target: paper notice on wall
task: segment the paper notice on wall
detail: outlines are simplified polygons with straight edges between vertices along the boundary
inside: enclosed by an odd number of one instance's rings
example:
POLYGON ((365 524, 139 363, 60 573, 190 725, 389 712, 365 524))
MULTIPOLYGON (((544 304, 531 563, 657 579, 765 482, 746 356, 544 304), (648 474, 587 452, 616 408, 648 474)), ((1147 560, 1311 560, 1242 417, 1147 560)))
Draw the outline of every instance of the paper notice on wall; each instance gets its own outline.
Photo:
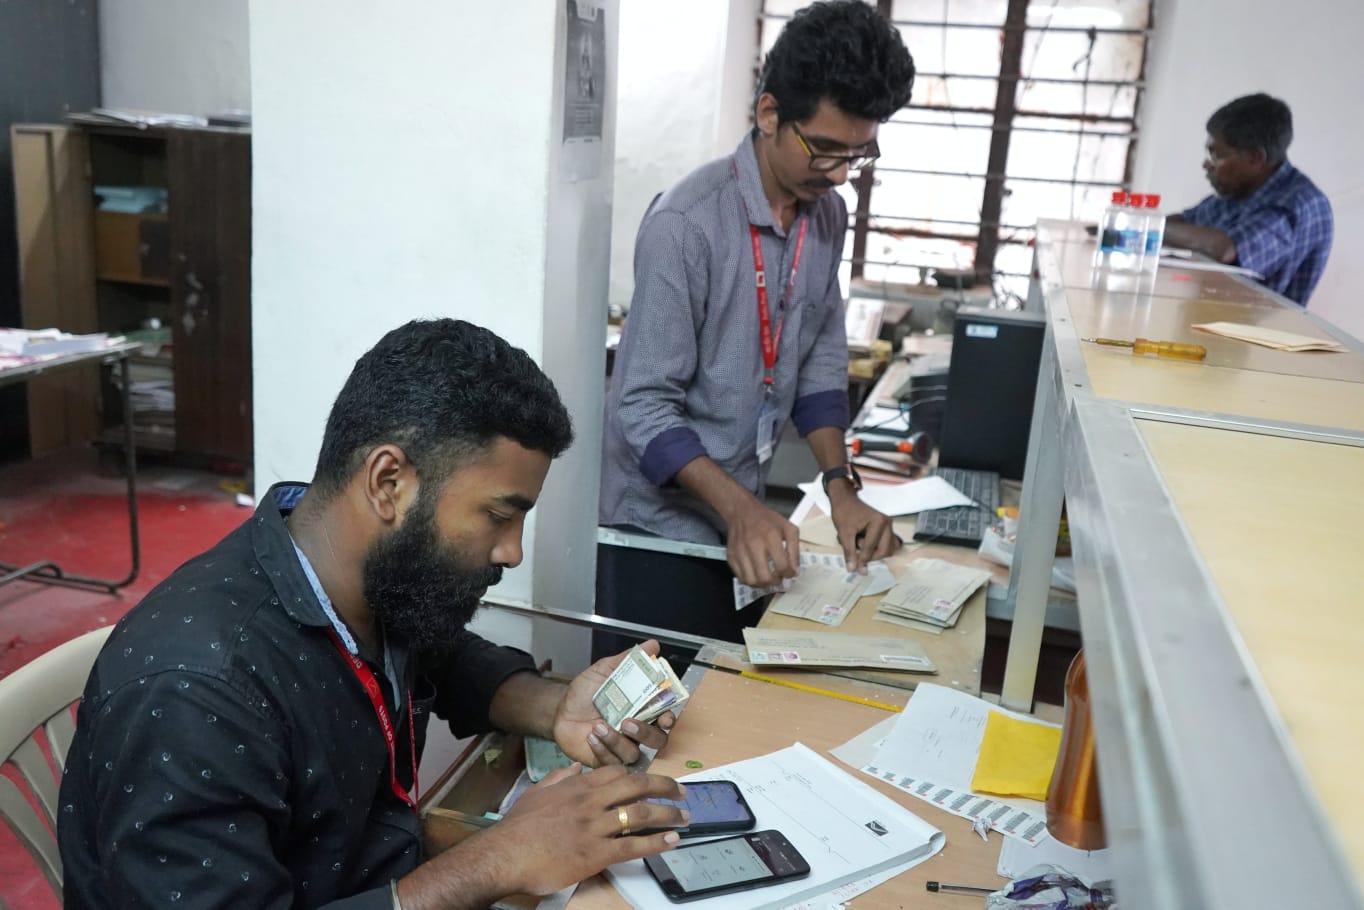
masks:
POLYGON ((566 182, 597 178, 602 171, 603 139, 607 91, 607 58, 606 10, 592 0, 565 0, 565 70, 563 86, 563 140, 560 152, 560 176, 566 182))

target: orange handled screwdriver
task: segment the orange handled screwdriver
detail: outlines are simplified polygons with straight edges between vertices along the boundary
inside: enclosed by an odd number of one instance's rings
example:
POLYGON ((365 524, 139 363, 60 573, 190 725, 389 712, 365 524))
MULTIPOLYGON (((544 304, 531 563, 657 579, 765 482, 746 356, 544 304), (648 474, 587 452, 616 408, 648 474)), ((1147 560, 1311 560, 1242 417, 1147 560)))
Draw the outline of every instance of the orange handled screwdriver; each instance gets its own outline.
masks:
POLYGON ((896 452, 909 456, 914 460, 921 463, 930 458, 933 445, 932 439, 924 431, 915 431, 906 439, 854 437, 848 445, 853 455, 857 456, 867 452, 896 452))
POLYGON ((1206 358, 1207 350, 1204 345, 1164 341, 1153 341, 1139 337, 1133 341, 1104 338, 1089 338, 1082 340, 1102 345, 1130 348, 1136 354, 1153 354, 1158 357, 1196 361, 1201 361, 1206 358))

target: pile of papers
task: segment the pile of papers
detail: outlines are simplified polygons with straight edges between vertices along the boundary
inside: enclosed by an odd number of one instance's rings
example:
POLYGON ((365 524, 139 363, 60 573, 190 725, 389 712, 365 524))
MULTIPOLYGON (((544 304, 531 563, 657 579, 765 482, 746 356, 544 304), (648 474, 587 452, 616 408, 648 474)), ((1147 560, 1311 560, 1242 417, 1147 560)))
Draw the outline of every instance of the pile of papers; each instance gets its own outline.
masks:
POLYGON ((954 626, 966 601, 991 578, 987 570, 959 566, 939 559, 921 558, 911 561, 899 580, 878 604, 876 619, 931 631, 937 631, 954 626))
POLYGON ((67 333, 54 328, 38 330, 3 328, 0 332, 0 353, 25 358, 93 351, 105 348, 109 343, 109 336, 104 333, 82 335, 67 333))
POLYGON ((878 779, 935 806, 1030 846, 1049 839, 1046 822, 1045 793, 1060 744, 1060 727, 1013 712, 947 687, 921 682, 904 711, 871 728, 834 752, 838 757, 878 779))
POLYGON ((594 705, 611 728, 618 731, 626 719, 633 718, 642 723, 648 723, 668 711, 680 708, 690 695, 665 658, 651 656, 636 644, 593 696, 594 705))

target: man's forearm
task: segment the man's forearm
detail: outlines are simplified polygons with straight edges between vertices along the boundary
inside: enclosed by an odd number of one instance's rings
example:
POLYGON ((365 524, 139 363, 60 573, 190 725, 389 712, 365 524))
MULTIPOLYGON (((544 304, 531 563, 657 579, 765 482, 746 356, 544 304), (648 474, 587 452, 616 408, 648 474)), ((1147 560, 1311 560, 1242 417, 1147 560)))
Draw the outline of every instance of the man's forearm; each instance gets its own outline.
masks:
POLYGON ((684 466, 675 476, 677 482, 712 508, 727 524, 731 523, 730 517, 737 508, 757 499, 753 494, 735 480, 711 458, 703 456, 694 459, 684 466))
POLYGON ((567 684, 544 678, 536 672, 526 671, 512 674, 496 689, 489 710, 489 720, 495 728, 504 732, 526 734, 552 740, 555 716, 567 690, 567 684))
POLYGON ((513 890, 509 884, 511 863, 505 845, 499 846, 487 832, 479 832, 423 863, 396 884, 403 910, 460 910, 487 907, 513 890))
POLYGON ((844 430, 838 427, 826 426, 809 432, 806 437, 806 441, 821 471, 843 464, 847 461, 847 451, 844 438, 844 430))
POLYGON ((1182 220, 1167 220, 1162 242, 1164 245, 1191 249, 1219 262, 1230 264, 1236 262, 1236 247, 1229 235, 1215 227, 1191 224, 1182 220))

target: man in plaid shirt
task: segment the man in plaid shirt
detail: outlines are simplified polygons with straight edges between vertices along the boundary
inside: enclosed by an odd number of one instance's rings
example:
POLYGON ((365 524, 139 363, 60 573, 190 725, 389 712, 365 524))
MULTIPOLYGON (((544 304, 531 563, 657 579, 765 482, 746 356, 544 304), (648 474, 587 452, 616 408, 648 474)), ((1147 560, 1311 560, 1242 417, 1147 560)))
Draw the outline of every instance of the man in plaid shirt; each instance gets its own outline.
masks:
POLYGON ((1204 170, 1215 194, 1168 220, 1164 240, 1167 245, 1190 248, 1222 263, 1235 264, 1258 273, 1265 285, 1304 307, 1325 268, 1333 237, 1333 218, 1330 203, 1318 187, 1288 161, 1285 154, 1293 136, 1291 111, 1283 101, 1261 93, 1235 99, 1214 112, 1208 121, 1204 170))

